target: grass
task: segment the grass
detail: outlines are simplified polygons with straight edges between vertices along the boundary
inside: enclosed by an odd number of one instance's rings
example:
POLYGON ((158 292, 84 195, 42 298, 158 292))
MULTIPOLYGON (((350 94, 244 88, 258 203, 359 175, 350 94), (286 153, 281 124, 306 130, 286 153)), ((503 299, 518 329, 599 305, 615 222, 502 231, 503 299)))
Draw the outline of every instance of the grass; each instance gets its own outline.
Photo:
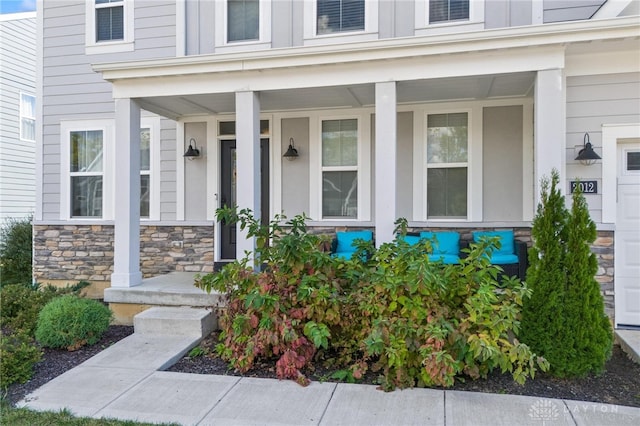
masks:
POLYGON ((131 421, 125 421, 110 419, 98 419, 83 417, 75 417, 68 410, 64 410, 57 412, 38 412, 22 408, 14 408, 7 404, 2 402, 0 417, 0 425, 15 426, 48 426, 52 425, 61 426, 111 426, 156 425, 151 423, 142 423, 131 421))

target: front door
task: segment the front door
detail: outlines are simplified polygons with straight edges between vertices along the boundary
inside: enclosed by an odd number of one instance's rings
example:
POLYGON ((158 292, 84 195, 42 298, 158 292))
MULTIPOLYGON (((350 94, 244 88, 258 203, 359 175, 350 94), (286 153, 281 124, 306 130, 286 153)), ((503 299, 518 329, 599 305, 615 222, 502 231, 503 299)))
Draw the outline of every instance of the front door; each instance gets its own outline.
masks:
MULTIPOLYGON (((236 196, 237 192, 236 165, 236 140, 221 140, 221 163, 220 167, 221 175, 221 193, 220 206, 233 206, 237 205, 237 200, 236 196)), ((269 139, 261 139, 260 143, 261 151, 260 169, 261 177, 261 224, 266 225, 269 221, 269 139)), ((225 260, 236 259, 236 248, 237 226, 222 222, 220 225, 220 240, 221 260, 225 260)))
POLYGON ((640 143, 619 143, 618 148, 618 181, 617 212, 615 234, 615 307, 616 325, 621 326, 640 326, 640 143))

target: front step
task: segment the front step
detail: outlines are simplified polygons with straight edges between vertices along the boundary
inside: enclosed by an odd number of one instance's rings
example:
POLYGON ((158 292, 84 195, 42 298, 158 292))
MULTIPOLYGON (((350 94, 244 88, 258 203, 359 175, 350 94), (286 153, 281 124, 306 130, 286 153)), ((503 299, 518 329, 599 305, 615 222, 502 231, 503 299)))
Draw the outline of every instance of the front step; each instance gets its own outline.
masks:
POLYGON ((213 330, 217 328, 217 322, 214 313, 210 310, 201 308, 181 307, 153 307, 134 316, 134 330, 136 334, 146 334, 169 335, 190 336, 202 338, 210 334, 213 330))

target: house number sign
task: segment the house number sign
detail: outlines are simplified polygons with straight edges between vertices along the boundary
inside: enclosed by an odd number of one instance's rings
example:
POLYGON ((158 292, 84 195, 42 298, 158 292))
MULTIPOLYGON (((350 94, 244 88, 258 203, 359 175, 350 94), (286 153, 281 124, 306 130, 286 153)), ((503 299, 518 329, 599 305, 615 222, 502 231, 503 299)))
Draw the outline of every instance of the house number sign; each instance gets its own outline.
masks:
POLYGON ((593 180, 589 180, 587 181, 570 181, 570 192, 573 193, 578 187, 583 194, 597 194, 598 192, 597 181, 593 180))

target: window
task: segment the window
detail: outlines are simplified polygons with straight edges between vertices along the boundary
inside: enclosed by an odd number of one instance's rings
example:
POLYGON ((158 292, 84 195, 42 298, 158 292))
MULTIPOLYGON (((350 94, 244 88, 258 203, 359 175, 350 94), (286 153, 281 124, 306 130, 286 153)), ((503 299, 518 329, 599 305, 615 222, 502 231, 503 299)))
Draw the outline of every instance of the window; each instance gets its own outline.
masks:
POLYGON ((27 141, 35 141, 35 133, 36 129, 35 124, 35 97, 27 94, 21 93, 20 100, 20 139, 27 141))
POLYGON ((335 32, 360 31, 365 30, 365 0, 317 0, 317 35, 327 34, 335 32))
POLYGON ((103 140, 104 136, 102 130, 90 130, 86 131, 70 131, 70 168, 71 190, 70 197, 71 205, 71 217, 101 217, 103 212, 103 140))
POLYGON ((328 120, 322 121, 321 137, 322 145, 322 218, 357 218, 358 208, 357 192, 358 178, 358 119, 341 119, 339 120, 328 120))
POLYGON ((431 23, 446 22, 460 20, 469 20, 469 0, 429 0, 429 22, 431 23))
POLYGON ((427 218, 467 218, 467 184, 468 162, 468 113, 451 113, 449 114, 435 114, 427 116, 427 218))
POLYGON ((150 218, 151 188, 151 143, 150 128, 141 128, 140 145, 140 197, 140 218, 150 218))
POLYGON ((259 40, 259 0, 228 0, 227 9, 227 42, 254 40, 259 40))
POLYGON ((96 42, 119 40, 124 40, 124 0, 95 0, 96 42))

